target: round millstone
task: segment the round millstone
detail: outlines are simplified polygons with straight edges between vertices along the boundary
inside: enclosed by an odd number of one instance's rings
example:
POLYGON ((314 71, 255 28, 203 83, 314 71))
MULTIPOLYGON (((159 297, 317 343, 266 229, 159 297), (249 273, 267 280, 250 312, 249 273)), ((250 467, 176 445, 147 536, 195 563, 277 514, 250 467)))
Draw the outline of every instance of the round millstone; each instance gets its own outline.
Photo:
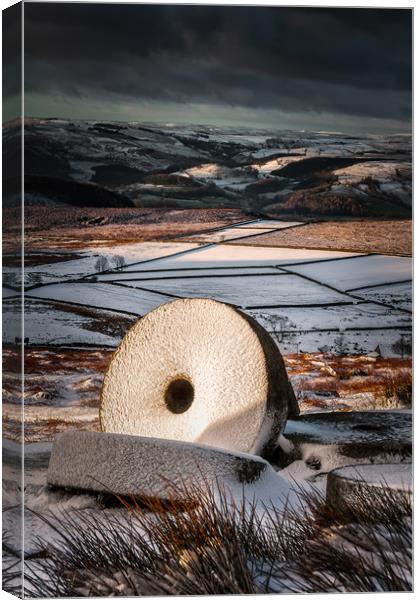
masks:
POLYGON ((193 491, 226 490, 240 497, 262 498, 265 503, 285 501, 289 492, 289 483, 280 477, 266 460, 255 456, 212 448, 202 445, 154 438, 97 432, 72 431, 59 434, 55 439, 48 468, 47 483, 54 487, 61 487, 72 490, 151 499, 155 498, 163 501, 178 500, 187 501, 193 491))
POLYGON ((100 420, 102 431, 202 443, 227 449, 267 456, 273 451, 278 437, 283 430, 288 413, 298 414, 298 406, 279 350, 269 335, 255 320, 229 305, 208 298, 176 300, 161 306, 140 319, 127 333, 113 356, 103 383, 100 408, 100 420))
POLYGON ((411 500, 412 492, 412 463, 395 463, 393 464, 366 464, 342 467, 332 470, 327 477, 327 490, 326 495, 327 501, 330 505, 342 508, 342 507, 355 505, 364 494, 378 494, 383 487, 387 490, 396 494, 406 496, 411 500))

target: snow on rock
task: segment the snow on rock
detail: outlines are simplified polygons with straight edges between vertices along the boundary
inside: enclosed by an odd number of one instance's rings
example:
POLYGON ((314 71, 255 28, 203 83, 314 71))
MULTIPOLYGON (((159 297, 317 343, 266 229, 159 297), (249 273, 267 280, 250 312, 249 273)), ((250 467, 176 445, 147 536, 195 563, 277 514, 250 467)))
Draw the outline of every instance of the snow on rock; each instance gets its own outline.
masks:
POLYGON ((383 452, 387 449, 401 450, 411 448, 412 442, 412 412, 381 411, 320 412, 307 414, 288 420, 284 434, 295 444, 310 442, 325 444, 340 444, 373 445, 380 446, 383 452))
POLYGON ((377 493, 381 487, 389 488, 399 494, 405 495, 410 499, 412 496, 412 488, 413 484, 412 475, 412 463, 405 463, 403 464, 382 464, 378 465, 364 464, 353 466, 348 466, 335 469, 328 474, 327 483, 327 500, 332 505, 339 505, 356 503, 359 499, 360 494, 377 493))
POLYGON ((315 481, 321 476, 338 467, 368 462, 375 464, 392 462, 403 463, 411 461, 412 453, 412 414, 407 412, 379 411, 355 411, 353 412, 330 412, 305 414, 297 418, 288 420, 284 433, 286 437, 293 445, 290 455, 285 461, 283 456, 278 458, 279 463, 287 465, 282 475, 294 479, 306 479, 315 481))
POLYGON ((147 498, 157 498, 164 501, 190 501, 191 490, 206 492, 208 484, 215 492, 224 490, 235 498, 271 504, 279 506, 284 504, 291 490, 290 484, 279 476, 265 460, 247 454, 228 452, 202 445, 129 435, 93 432, 78 432, 74 431, 57 436, 51 455, 47 476, 48 485, 73 489, 147 498))
POLYGON ((204 443, 228 449, 266 455, 273 450, 277 438, 283 429, 288 412, 298 415, 298 407, 279 350, 265 330, 252 319, 230 306, 205 298, 170 302, 149 313, 128 331, 113 357, 103 383, 100 412, 101 426, 104 431, 204 443))

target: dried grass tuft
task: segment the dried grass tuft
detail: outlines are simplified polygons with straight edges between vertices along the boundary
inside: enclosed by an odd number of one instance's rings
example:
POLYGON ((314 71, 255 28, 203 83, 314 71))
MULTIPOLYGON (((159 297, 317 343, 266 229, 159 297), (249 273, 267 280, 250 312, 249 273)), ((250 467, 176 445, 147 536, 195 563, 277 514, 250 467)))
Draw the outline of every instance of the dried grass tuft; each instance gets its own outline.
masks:
POLYGON ((112 513, 77 511, 62 513, 56 517, 39 515, 54 531, 57 542, 39 542, 39 549, 47 557, 32 568, 30 560, 26 567, 26 595, 32 597, 240 594, 287 592, 339 592, 407 591, 412 589, 411 576, 412 544, 411 505, 407 497, 385 487, 371 495, 361 491, 357 502, 337 509, 329 506, 317 491, 300 491, 301 506, 288 506, 281 510, 269 506, 261 513, 253 503, 232 504, 230 495, 220 489, 213 491, 208 484, 206 493, 193 489, 189 491, 191 510, 181 510, 175 503, 163 506, 158 500, 149 500, 140 506, 135 500, 122 500, 124 507, 112 513))

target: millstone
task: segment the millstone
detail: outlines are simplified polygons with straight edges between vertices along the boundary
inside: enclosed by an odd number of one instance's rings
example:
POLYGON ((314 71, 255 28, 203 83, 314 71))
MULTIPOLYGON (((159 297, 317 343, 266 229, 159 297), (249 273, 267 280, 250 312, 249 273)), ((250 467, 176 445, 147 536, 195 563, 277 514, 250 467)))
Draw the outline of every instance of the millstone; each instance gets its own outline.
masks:
POLYGON ((321 471, 330 470, 322 459, 327 458, 328 448, 339 458, 339 463, 333 466, 341 466, 345 464, 364 463, 368 461, 381 462, 410 462, 412 453, 412 413, 386 411, 353 411, 349 412, 335 412, 313 413, 304 415, 288 420, 284 433, 287 439, 293 443, 293 449, 287 457, 278 452, 277 461, 284 467, 283 460, 287 464, 297 459, 310 460, 317 457, 322 462, 321 471))
POLYGON ((289 491, 289 484, 276 473, 267 461, 259 457, 217 449, 190 443, 109 433, 73 431, 60 434, 56 437, 51 454, 47 475, 47 483, 51 486, 57 486, 77 491, 84 491, 142 498, 157 498, 163 501, 188 500, 188 493, 193 489, 219 488, 240 494, 245 489, 248 495, 264 496, 264 501, 284 499, 289 491))
POLYGON ((379 494, 382 487, 390 488, 395 494, 404 496, 411 500, 412 494, 412 464, 401 464, 382 464, 374 465, 368 464, 352 466, 347 466, 335 469, 330 472, 327 477, 327 488, 326 497, 329 504, 338 507, 355 505, 364 494, 379 494))
POLYGON ((273 451, 276 441, 284 426, 288 413, 298 414, 298 406, 278 348, 269 335, 255 320, 231 306, 209 299, 182 299, 162 305, 139 320, 127 333, 113 356, 104 380, 101 396, 100 419, 102 431, 202 443, 213 446, 267 456, 273 451))

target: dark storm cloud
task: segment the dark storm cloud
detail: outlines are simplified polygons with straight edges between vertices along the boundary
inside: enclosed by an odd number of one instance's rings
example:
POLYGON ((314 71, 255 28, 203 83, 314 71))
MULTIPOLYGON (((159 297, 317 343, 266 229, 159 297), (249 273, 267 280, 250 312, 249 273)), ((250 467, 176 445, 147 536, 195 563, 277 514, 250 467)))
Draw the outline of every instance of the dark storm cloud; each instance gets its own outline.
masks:
POLYGON ((94 96, 101 98, 183 103, 203 102, 207 104, 299 111, 318 111, 403 120, 411 118, 411 11, 405 10, 233 7, 66 4, 30 4, 25 5, 26 91, 41 93, 63 93, 69 98, 94 96))

